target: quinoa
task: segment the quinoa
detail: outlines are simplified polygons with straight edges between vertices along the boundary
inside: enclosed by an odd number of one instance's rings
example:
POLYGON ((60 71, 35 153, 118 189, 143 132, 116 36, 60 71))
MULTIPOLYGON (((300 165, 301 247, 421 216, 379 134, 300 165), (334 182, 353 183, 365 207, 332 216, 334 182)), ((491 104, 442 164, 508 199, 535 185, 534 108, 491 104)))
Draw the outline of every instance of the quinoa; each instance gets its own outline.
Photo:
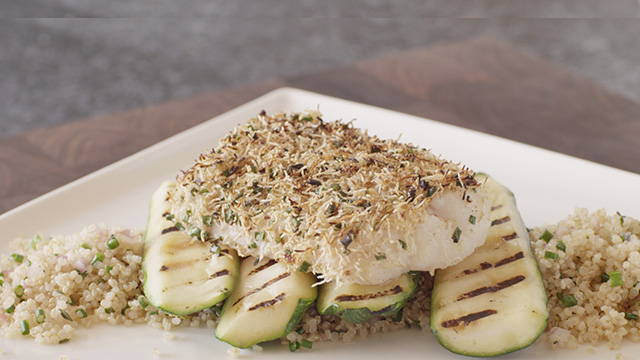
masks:
POLYGON ((131 325, 135 323, 146 323, 156 328, 168 330, 177 325, 196 325, 205 324, 211 327, 215 326, 215 315, 210 309, 188 317, 178 317, 163 312, 148 304, 142 293, 143 274, 141 270, 142 250, 142 234, 138 231, 99 224, 89 226, 74 235, 47 237, 38 234, 32 238, 18 238, 10 244, 11 255, 0 258, 1 279, 0 296, 0 329, 6 337, 31 336, 39 343, 63 343, 70 340, 79 326, 86 327, 99 321, 105 321, 111 324, 131 325))
POLYGON ((638 220, 618 214, 608 215, 604 209, 591 213, 583 208, 577 208, 573 214, 556 224, 533 229, 530 233, 532 247, 537 258, 549 300, 548 304, 550 313, 546 339, 554 347, 576 348, 578 344, 589 344, 594 346, 606 341, 610 349, 618 349, 623 339, 640 341, 640 261, 640 224, 638 220))

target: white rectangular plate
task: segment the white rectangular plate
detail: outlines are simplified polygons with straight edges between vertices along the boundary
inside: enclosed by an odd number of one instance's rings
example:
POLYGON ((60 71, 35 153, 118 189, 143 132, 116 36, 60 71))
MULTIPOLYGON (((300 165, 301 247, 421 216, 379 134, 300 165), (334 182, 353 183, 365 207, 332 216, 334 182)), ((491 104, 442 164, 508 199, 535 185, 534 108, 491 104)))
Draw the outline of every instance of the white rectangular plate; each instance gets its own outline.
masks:
MULTIPOLYGON (((89 224, 100 222, 143 229, 146 222, 148 202, 153 191, 164 179, 173 179, 180 170, 190 167, 199 154, 217 145, 218 140, 237 125, 265 110, 269 113, 320 108, 325 120, 355 120, 355 125, 383 138, 400 139, 429 149, 445 158, 462 163, 477 171, 487 172, 511 189, 515 193, 522 216, 529 227, 556 222, 570 214, 577 205, 593 211, 604 207, 609 213, 619 212, 634 217, 640 216, 640 175, 619 170, 489 135, 405 114, 295 89, 279 89, 69 184, 0 216, 0 252, 7 254, 9 242, 17 236, 31 236, 37 232, 53 235, 76 233, 89 224)), ((35 345, 32 339, 0 339, 0 347, 4 357, 30 359, 55 359, 65 354, 71 359, 157 359, 225 358, 229 346, 215 339, 212 330, 204 328, 177 329, 173 340, 164 339, 162 331, 144 326, 120 326, 98 325, 87 329, 79 328, 76 337, 66 344, 51 346, 35 345)), ((378 334, 346 344, 340 343, 314 344, 313 350, 302 349, 293 355, 283 346, 268 344, 263 352, 242 351, 242 358, 279 359, 288 357, 298 359, 352 359, 356 357, 370 359, 408 358, 453 359, 465 358, 450 353, 439 346, 431 334, 413 329, 389 334, 378 334)), ((585 347, 571 351, 553 351, 541 340, 524 350, 505 356, 500 359, 559 359, 566 360, 612 358, 621 351, 629 360, 640 351, 640 344, 625 343, 620 351, 613 352, 601 345, 593 355, 585 347)))

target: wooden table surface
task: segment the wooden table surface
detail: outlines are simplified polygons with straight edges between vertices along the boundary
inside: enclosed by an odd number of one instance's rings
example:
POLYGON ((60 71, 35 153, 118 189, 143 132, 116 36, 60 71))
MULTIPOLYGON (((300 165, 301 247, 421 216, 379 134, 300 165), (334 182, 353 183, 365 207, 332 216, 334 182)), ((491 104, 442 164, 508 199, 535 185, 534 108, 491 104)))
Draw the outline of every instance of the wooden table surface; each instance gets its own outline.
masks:
POLYGON ((191 98, 73 122, 56 127, 31 131, 17 136, 0 138, 0 214, 192 126, 211 118, 279 87, 289 86, 383 107, 473 129, 594 161, 640 174, 640 105, 605 89, 592 81, 579 77, 539 59, 518 51, 506 44, 486 37, 466 41, 416 49, 291 79, 275 79, 191 98))

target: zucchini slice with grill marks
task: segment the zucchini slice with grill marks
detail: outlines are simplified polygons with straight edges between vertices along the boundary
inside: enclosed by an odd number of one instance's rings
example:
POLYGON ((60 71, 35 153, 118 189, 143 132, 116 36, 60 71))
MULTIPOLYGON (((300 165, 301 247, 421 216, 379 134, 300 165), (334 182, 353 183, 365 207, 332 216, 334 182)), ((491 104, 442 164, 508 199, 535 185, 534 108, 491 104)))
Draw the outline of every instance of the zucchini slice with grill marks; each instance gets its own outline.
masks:
POLYGON ((492 204, 491 213, 492 224, 485 244, 460 263, 450 267, 436 271, 432 293, 430 323, 432 331, 443 346, 454 353, 481 357, 496 356, 524 348, 533 343, 545 329, 549 315, 546 294, 535 256, 532 252, 527 231, 518 212, 513 194, 506 188, 492 178, 479 173, 476 177, 479 182, 485 181, 485 188, 492 204))
POLYGON ((238 283, 224 304, 215 333, 217 338, 239 348, 248 348, 258 343, 276 339, 286 335, 294 329, 306 311, 310 307, 317 297, 317 288, 312 286, 316 281, 314 274, 297 271, 291 271, 285 266, 271 259, 264 259, 260 261, 252 257, 247 257, 241 261, 238 283))
POLYGON ((152 305, 169 313, 180 315, 190 314, 217 304, 225 299, 230 293, 237 279, 239 263, 237 254, 232 250, 223 250, 216 253, 211 251, 212 247, 210 243, 197 240, 177 227, 175 222, 167 219, 171 206, 168 193, 175 183, 167 180, 158 188, 152 197, 148 222, 144 238, 142 265, 144 276, 143 288, 146 297, 152 305))
POLYGON ((338 316, 348 323, 362 323, 374 317, 392 315, 401 309, 417 288, 417 284, 420 274, 416 272, 402 275, 398 278, 379 285, 342 284, 338 286, 334 281, 320 286, 318 298, 316 304, 317 309, 320 314, 332 314, 338 316))

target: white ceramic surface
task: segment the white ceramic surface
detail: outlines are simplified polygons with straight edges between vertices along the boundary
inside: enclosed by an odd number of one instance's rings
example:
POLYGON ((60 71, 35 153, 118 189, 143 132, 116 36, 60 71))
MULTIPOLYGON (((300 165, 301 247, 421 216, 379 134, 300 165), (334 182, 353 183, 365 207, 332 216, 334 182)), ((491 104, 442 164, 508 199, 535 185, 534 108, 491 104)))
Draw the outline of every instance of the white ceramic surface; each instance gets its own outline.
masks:
MULTIPOLYGON (((200 153, 216 145, 219 139, 238 124, 264 109, 269 113, 320 108, 325 120, 355 120, 355 125, 383 138, 396 138, 428 148, 448 159, 458 161, 477 171, 487 172, 507 186, 515 193, 522 216, 529 227, 557 221, 571 213, 576 205, 593 210, 604 208, 611 213, 618 211, 636 218, 640 216, 640 175, 627 172, 481 133, 413 116, 295 89, 284 88, 272 92, 71 183, 0 216, 0 252, 7 253, 7 244, 18 235, 31 236, 38 231, 48 234, 66 234, 76 232, 89 224, 98 222, 144 229, 150 195, 163 180, 174 178, 180 169, 187 169, 200 153)), ((86 329, 79 329, 76 337, 66 344, 51 346, 37 345, 30 339, 0 339, 1 359, 56 359, 66 354, 71 359, 226 359, 229 346, 215 339, 212 330, 204 328, 180 329, 174 331, 175 340, 164 339, 162 331, 143 326, 120 326, 99 325, 86 329)), ((385 359, 401 356, 407 359, 462 359, 439 346, 431 334, 414 330, 408 330, 390 334, 379 334, 347 344, 315 344, 312 351, 304 349, 292 354, 284 347, 274 344, 267 344, 263 352, 242 351, 241 358, 272 359, 350 359, 354 358, 385 359)), ((571 351, 551 351, 541 340, 525 350, 504 356, 500 359, 615 359, 616 353, 621 352, 630 360, 640 351, 640 345, 625 343, 622 350, 612 352, 603 346, 597 347, 592 355, 587 346, 571 351)))

